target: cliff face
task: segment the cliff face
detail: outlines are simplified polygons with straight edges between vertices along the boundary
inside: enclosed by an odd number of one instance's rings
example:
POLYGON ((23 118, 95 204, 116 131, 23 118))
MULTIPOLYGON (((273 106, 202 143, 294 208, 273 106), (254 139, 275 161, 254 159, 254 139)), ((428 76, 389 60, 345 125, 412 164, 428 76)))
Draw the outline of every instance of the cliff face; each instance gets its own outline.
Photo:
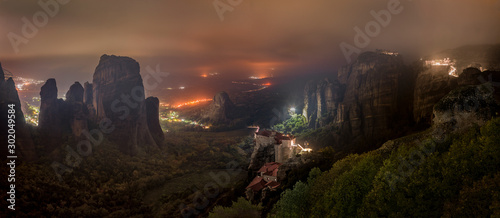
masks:
POLYGON ((433 106, 444 96, 452 90, 458 87, 458 82, 457 78, 449 75, 449 66, 440 66, 436 67, 426 68, 422 71, 419 74, 416 81, 416 85, 414 93, 414 101, 413 105, 414 111, 414 118, 417 123, 424 123, 429 125, 431 121, 433 106))
POLYGON ((396 124, 404 120, 408 121, 411 116, 409 113, 410 101, 402 95, 412 91, 413 83, 403 77, 413 77, 413 73, 406 68, 401 57, 372 52, 361 54, 355 62, 339 70, 337 79, 332 82, 325 80, 319 82, 315 88, 315 92, 311 91, 311 87, 314 87, 313 82, 309 82, 305 89, 305 106, 304 111, 307 115, 310 126, 318 128, 329 124, 339 131, 333 133, 337 145, 343 145, 353 143, 359 144, 368 141, 375 142, 384 140, 395 133, 396 124))
POLYGON ((350 135, 354 143, 361 143, 369 141, 373 141, 386 140, 389 136, 394 134, 395 129, 394 122, 399 119, 405 120, 409 115, 404 113, 406 106, 399 95, 404 93, 404 86, 411 86, 411 84, 403 84, 402 77, 412 77, 411 73, 405 66, 401 57, 370 52, 362 54, 353 64, 339 71, 339 79, 341 83, 345 81, 346 91, 340 106, 341 110, 336 120, 342 132, 348 133, 343 135, 350 135))
POLYGON ((87 82, 85 82, 84 87, 84 93, 83 102, 89 114, 89 119, 95 121, 96 119, 95 114, 96 116, 96 111, 93 105, 93 86, 91 83, 87 82))
POLYGON ((1 159, 5 159, 9 155, 17 155, 21 160, 32 161, 38 157, 35 152, 35 148, 30 131, 24 120, 24 115, 21 109, 21 105, 14 81, 10 77, 6 82, 5 79, 4 72, 0 63, 0 114, 3 114, 0 118, 0 138, 2 144, 0 151, 1 159), (8 139, 8 116, 10 107, 9 104, 14 104, 15 126, 16 144, 15 153, 10 153, 7 146, 8 139))
POLYGON ((317 95, 316 88, 316 81, 311 80, 307 83, 304 89, 304 106, 302 114, 306 117, 306 119, 308 122, 310 127, 314 128, 316 126, 317 110, 317 100, 316 93, 317 95))
POLYGON ((70 88, 66 94, 66 103, 69 108, 69 113, 67 118, 68 118, 72 133, 77 139, 82 139, 82 131, 88 130, 88 113, 89 115, 88 109, 84 104, 83 100, 84 94, 84 88, 79 82, 75 82, 70 88))
POLYGON ((139 65, 133 58, 125 57, 102 55, 93 77, 93 107, 96 111, 96 120, 102 120, 108 117, 116 128, 109 136, 110 141, 118 145, 120 150, 125 153, 133 155, 137 153, 142 145, 157 145, 149 130, 147 122, 146 108, 143 83, 140 73, 139 65))
POLYGON ((58 91, 55 79, 48 79, 45 84, 41 88, 40 94, 41 100, 40 110, 39 117, 39 123, 38 127, 40 134, 41 140, 44 145, 43 147, 46 152, 49 152, 60 146, 65 139, 63 137, 65 133, 69 133, 70 125, 68 115, 69 117, 68 107, 62 99, 58 99, 57 96, 58 91))
POLYGON ((467 86, 454 90, 441 99, 433 108, 433 112, 434 116, 433 120, 433 124, 444 129, 449 129, 453 131, 464 129, 472 125, 477 125, 481 126, 493 117, 500 109, 500 107, 495 99, 495 94, 498 95, 500 91, 494 87, 492 83, 483 83, 485 84, 467 86))
MULTIPOLYGON (((326 80, 318 82, 310 81, 304 89, 304 108, 303 113, 307 118, 310 127, 316 128, 331 125, 333 144, 346 146, 364 144, 370 144, 375 145, 391 138, 400 136, 406 131, 416 127, 412 124, 421 124, 425 126, 430 126, 432 122, 443 122, 444 117, 450 117, 440 112, 435 110, 434 106, 452 90, 469 85, 478 85, 492 80, 496 81, 500 76, 499 72, 491 70, 499 68, 500 46, 468 46, 460 48, 449 50, 417 62, 409 66, 404 65, 402 58, 397 55, 390 55, 379 52, 367 52, 360 55, 356 61, 349 65, 339 69, 336 80, 330 82, 326 80)), ((456 111, 451 114, 462 114, 456 111)), ((484 95, 480 93, 476 97, 484 95)))
POLYGON ((58 91, 55 79, 48 79, 42 87, 40 92, 41 100, 38 129, 43 145, 44 152, 49 152, 61 146, 68 138, 71 134, 75 140, 84 139, 83 132, 88 130, 88 122, 89 112, 83 102, 84 89, 79 82, 75 82, 70 88, 66 94, 66 100, 56 98, 58 91))
POLYGON ((164 134, 162 129, 160 125, 159 116, 159 99, 155 97, 148 97, 145 101, 146 104, 147 120, 148 127, 155 141, 159 146, 163 145, 164 138, 164 134))
POLYGON ((306 85, 304 92, 304 103, 303 114, 308 122, 310 128, 318 128, 326 125, 331 122, 337 113, 338 107, 343 98, 345 86, 341 84, 336 80, 330 81, 329 79, 325 79, 318 82, 314 81, 309 81, 306 85))
POLYGON ((423 62, 424 68, 420 70, 416 82, 413 106, 414 110, 413 114, 416 122, 430 125, 432 120, 433 111, 433 107, 437 102, 451 91, 459 87, 466 85, 473 85, 485 82, 478 79, 488 74, 488 70, 492 71, 500 69, 500 46, 480 45, 478 46, 464 46, 459 48, 446 50, 427 57, 426 60, 440 60, 449 59, 449 64, 438 66, 429 65, 423 62), (454 68, 459 77, 450 76, 449 74, 454 68))

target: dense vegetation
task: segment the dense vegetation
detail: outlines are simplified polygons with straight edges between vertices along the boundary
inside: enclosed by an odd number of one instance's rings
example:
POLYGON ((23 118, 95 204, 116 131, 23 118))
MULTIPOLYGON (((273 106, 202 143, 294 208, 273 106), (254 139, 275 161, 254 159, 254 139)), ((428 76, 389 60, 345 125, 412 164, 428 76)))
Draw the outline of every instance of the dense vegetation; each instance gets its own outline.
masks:
POLYGON ((308 128, 308 124, 306 119, 303 115, 299 114, 293 114, 290 118, 280 123, 273 126, 272 129, 288 134, 299 134, 304 132, 309 129, 308 128))
POLYGON ((260 205, 254 205, 249 201, 242 197, 240 197, 237 201, 232 203, 231 207, 226 207, 218 206, 214 207, 213 211, 210 213, 209 218, 246 218, 259 217, 260 213, 260 210, 262 210, 262 206, 260 205))
POLYGON ((500 216, 500 119, 496 118, 480 128, 472 128, 465 134, 457 135, 447 140, 436 142, 430 139, 405 143, 393 150, 378 150, 359 155, 354 154, 334 163, 330 170, 321 173, 317 168, 312 170, 307 181, 297 182, 293 188, 282 193, 280 201, 276 204, 271 216, 282 217, 434 217, 442 216, 451 217, 473 217, 500 216))
MULTIPOLYGON (((203 213, 216 203, 233 200, 235 195, 233 189, 240 190, 247 176, 244 170, 238 173, 230 173, 230 183, 220 186, 209 174, 218 175, 228 169, 227 164, 232 162, 235 169, 246 168, 248 154, 244 151, 250 148, 249 132, 245 130, 220 133, 200 132, 179 132, 167 134, 164 148, 133 157, 120 153, 116 146, 106 141, 93 149, 93 153, 87 157, 83 157, 80 165, 74 168, 71 173, 65 173, 60 182, 50 165, 54 160, 65 164, 65 149, 58 149, 36 163, 24 163, 16 166, 16 214, 20 217, 98 217, 107 216, 112 217, 151 216, 180 216, 184 208, 195 208, 197 213, 203 213), (204 202, 202 209, 193 199, 201 193, 206 195, 198 197, 204 202), (208 187, 207 184, 216 184, 208 187), (209 197, 204 193, 210 193, 209 197)), ((1 204, 0 216, 7 207, 5 199, 1 204)), ((7 187, 7 180, 1 180, 0 185, 7 187)), ((6 199, 6 192, 1 192, 0 197, 6 199)), ((0 175, 6 179, 8 175, 0 175)))

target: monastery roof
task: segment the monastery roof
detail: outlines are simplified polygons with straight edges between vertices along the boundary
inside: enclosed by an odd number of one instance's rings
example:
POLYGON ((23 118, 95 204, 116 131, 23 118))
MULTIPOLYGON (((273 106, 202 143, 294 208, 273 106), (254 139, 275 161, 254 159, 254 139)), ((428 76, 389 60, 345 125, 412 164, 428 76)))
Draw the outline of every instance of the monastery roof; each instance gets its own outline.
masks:
POLYGON ((282 133, 276 131, 266 130, 261 130, 255 134, 266 137, 270 137, 274 136, 275 139, 277 144, 281 144, 281 141, 284 140, 293 140, 295 137, 292 135, 286 135, 282 133))
POLYGON ((252 181, 246 188, 247 189, 252 189, 254 191, 259 191, 263 189, 267 183, 264 181, 262 177, 258 176, 256 176, 252 181))
POLYGON ((273 162, 268 162, 257 171, 260 172, 264 174, 265 175, 274 176, 276 177, 280 166, 282 165, 281 163, 273 162))

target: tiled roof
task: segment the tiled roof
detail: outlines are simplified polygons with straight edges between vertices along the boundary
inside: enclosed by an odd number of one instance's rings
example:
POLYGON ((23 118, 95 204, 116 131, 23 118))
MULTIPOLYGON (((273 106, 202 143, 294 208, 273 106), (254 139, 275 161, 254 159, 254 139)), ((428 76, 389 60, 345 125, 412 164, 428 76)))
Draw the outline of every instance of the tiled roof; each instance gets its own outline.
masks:
POLYGON ((258 132, 255 134, 260 135, 266 137, 270 137, 274 135, 274 138, 276 142, 276 144, 281 144, 282 142, 282 140, 293 140, 295 137, 292 135, 285 135, 282 133, 275 131, 266 130, 262 130, 258 132))
POLYGON ((275 181, 271 181, 267 183, 266 182, 265 187, 269 187, 274 189, 275 188, 279 187, 280 185, 280 183, 275 181))
POLYGON ((277 176, 278 168, 283 164, 275 162, 274 162, 271 162, 267 163, 258 170, 258 172, 262 172, 265 175, 273 176, 277 176))
POLYGON ((266 187, 269 187, 273 189, 279 187, 280 185, 280 183, 275 181, 270 181, 266 183, 262 177, 258 176, 256 176, 252 181, 246 188, 247 189, 251 189, 254 191, 259 191, 266 187))
POLYGON ((256 176, 252 181, 246 188, 247 189, 252 189, 254 191, 258 191, 262 190, 265 186, 266 182, 264 181, 262 177, 258 176, 256 176))
POLYGON ((258 132, 255 134, 264 136, 268 137, 272 135, 272 131, 266 130, 262 130, 258 132))

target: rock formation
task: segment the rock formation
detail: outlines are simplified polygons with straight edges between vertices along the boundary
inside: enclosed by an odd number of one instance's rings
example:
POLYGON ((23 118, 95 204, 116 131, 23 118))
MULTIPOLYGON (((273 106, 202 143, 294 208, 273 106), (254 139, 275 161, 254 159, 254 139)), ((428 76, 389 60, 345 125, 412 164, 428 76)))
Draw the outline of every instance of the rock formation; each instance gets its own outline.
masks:
POLYGON ((378 53, 368 52, 360 55, 356 61, 352 64, 339 70, 339 80, 341 83, 345 82, 346 90, 342 101, 339 106, 340 110, 336 120, 340 128, 341 133, 341 137, 350 136, 354 143, 361 143, 381 141, 394 134, 400 127, 394 125, 396 120, 407 120, 408 114, 400 114, 407 107, 404 103, 399 95, 404 93, 404 88, 410 88, 412 84, 402 84, 402 77, 412 77, 411 73, 406 69, 402 57, 378 53))
POLYGON ((145 100, 146 104, 147 120, 148 127, 155 141, 159 146, 163 145, 164 138, 164 134, 159 122, 159 99, 155 97, 149 97, 145 100))
POLYGON ((69 109, 69 113, 67 118, 69 122, 73 135, 78 139, 82 138, 82 132, 88 129, 88 115, 89 113, 87 108, 83 102, 84 93, 84 89, 79 82, 75 82, 70 88, 66 94, 66 99, 65 103, 69 109))
POLYGON ((66 94, 66 101, 70 101, 79 102, 83 103, 84 89, 82 85, 78 82, 75 82, 74 84, 70 86, 70 88, 66 94))
MULTIPOLYGON (((446 114, 464 114, 458 111, 442 113, 433 109, 436 104, 451 91, 463 86, 483 84, 490 81, 496 87, 500 87, 500 83, 494 82, 500 80, 500 73, 492 70, 500 67, 497 60, 500 55, 500 47, 478 46, 469 46, 442 52, 429 59, 418 61, 407 67, 399 55, 393 55, 382 52, 367 52, 360 55, 355 62, 338 70, 337 79, 331 82, 327 80, 318 82, 310 81, 304 88, 304 106, 303 113, 312 128, 323 127, 328 124, 335 145, 347 146, 369 144, 373 146, 391 138, 400 136, 406 131, 432 125, 433 115, 442 118, 434 118, 434 122, 444 122, 447 118, 446 114)), ((486 98, 483 93, 478 91, 477 96, 486 98)), ((499 99, 499 94, 495 93, 493 97, 499 99)), ((457 107, 463 107, 458 103, 452 103, 457 107)))
POLYGON ((225 92, 220 92, 214 96, 213 101, 206 112, 205 112, 203 116, 203 120, 205 120, 213 124, 228 124, 231 122, 232 116, 233 111, 235 107, 233 103, 230 99, 228 94, 225 92))
POLYGON ((304 90, 304 106, 302 114, 306 117, 306 119, 308 122, 310 127, 314 128, 316 126, 317 110, 317 100, 316 93, 317 95, 316 88, 317 88, 316 81, 312 80, 307 83, 306 84, 304 90))
POLYGON ((51 78, 47 80, 45 84, 41 88, 40 94, 41 98, 41 101, 39 117, 39 124, 38 126, 41 138, 42 138, 43 147, 46 152, 49 152, 60 146, 64 140, 63 136, 67 133, 69 133, 70 126, 68 117, 70 114, 69 109, 66 105, 63 100, 57 98, 58 92, 56 80, 51 78))
POLYGON ((24 115, 21 109, 21 105, 14 81, 10 77, 6 82, 4 72, 0 63, 0 114, 3 114, 0 118, 0 138, 2 144, 0 151, 1 159, 5 158, 9 155, 17 155, 20 161, 34 161, 37 157, 35 152, 35 148, 30 131, 25 122, 24 115), (13 127, 15 131, 15 153, 10 153, 7 146, 8 139, 8 131, 9 129, 8 124, 9 104, 13 104, 15 112, 14 116, 15 123, 13 127))
POLYGON ((413 84, 404 77, 412 78, 414 74, 408 70, 400 56, 389 55, 377 52, 367 52, 360 55, 356 61, 349 65, 340 69, 337 78, 331 82, 327 79, 315 84, 311 81, 306 85, 304 93, 305 97, 303 114, 307 117, 310 127, 316 128, 331 125, 338 131, 332 133, 336 145, 361 144, 368 142, 382 142, 399 131, 397 123, 407 124, 411 116, 410 112, 411 102, 405 94, 412 93, 413 84))
POLYGON ((308 82, 304 90, 304 103, 303 114, 308 122, 310 128, 318 128, 324 126, 333 121, 333 119, 337 113, 337 110, 340 102, 342 101, 344 93, 344 86, 337 81, 339 80, 333 80, 332 82, 327 78, 323 80, 318 82, 313 80, 308 82))
POLYGON ((96 111, 96 116, 97 122, 107 118, 112 122, 116 129, 110 133, 108 139, 118 145, 120 150, 127 154, 134 155, 146 145, 156 145, 148 127, 143 82, 141 77, 139 64, 133 58, 110 55, 102 55, 93 77, 93 107, 96 111))
POLYGON ((458 87, 457 78, 449 75, 449 71, 448 66, 438 66, 434 67, 428 67, 419 73, 416 82, 414 94, 413 113, 414 118, 417 123, 423 123, 430 125, 432 113, 432 109, 435 104, 444 96, 454 89, 458 87))
POLYGON ((496 91, 498 93, 500 90, 495 90, 492 83, 487 83, 480 85, 475 85, 462 87, 454 90, 440 100, 433 108, 433 112, 434 116, 433 121, 434 125, 449 129, 451 127, 454 129, 465 128, 475 124, 481 126, 494 116, 500 111, 500 106, 496 101, 494 96, 496 91))
POLYGON ((85 82, 84 87, 84 95, 83 102, 89 114, 89 120, 96 121, 95 115, 97 114, 93 105, 93 85, 88 82, 85 82))

